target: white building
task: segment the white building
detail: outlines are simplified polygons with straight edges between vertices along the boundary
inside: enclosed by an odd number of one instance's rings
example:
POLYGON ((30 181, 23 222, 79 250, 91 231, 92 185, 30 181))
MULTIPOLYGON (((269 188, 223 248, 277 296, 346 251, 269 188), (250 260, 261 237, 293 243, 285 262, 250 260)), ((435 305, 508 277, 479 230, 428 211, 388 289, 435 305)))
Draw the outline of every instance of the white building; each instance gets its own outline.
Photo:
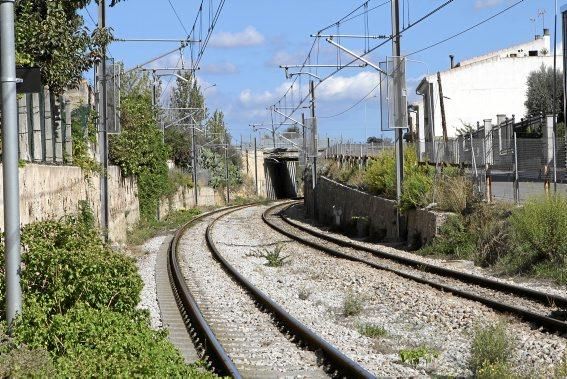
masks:
MULTIPOLYGON (((469 126, 476 127, 478 121, 482 126, 484 120, 491 120, 495 124, 497 115, 520 118, 526 115, 525 105, 527 89, 527 78, 530 73, 539 69, 542 65, 553 67, 553 59, 549 31, 544 28, 544 35, 535 37, 533 41, 496 51, 460 62, 449 69, 440 73, 448 138, 456 137, 459 129, 469 126)), ((436 73, 423 78, 416 91, 423 98, 414 104, 417 108, 417 127, 420 156, 430 149, 432 139, 443 137, 441 102, 438 77, 436 73)), ((557 61, 558 70, 562 69, 562 56, 557 61)))

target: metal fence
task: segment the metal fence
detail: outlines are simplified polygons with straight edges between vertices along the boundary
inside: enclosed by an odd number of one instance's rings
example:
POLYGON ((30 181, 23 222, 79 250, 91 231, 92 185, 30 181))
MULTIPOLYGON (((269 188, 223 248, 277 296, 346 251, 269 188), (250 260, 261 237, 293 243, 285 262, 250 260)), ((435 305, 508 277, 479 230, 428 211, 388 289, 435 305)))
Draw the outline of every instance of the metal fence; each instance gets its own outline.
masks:
MULTIPOLYGON (((518 120, 513 118, 500 120, 497 126, 488 121, 474 129, 463 131, 456 137, 446 141, 440 140, 415 145, 421 163, 435 166, 439 172, 445 166, 459 166, 472 180, 476 191, 488 200, 496 199, 519 202, 533 196, 556 190, 567 195, 567 148, 565 132, 556 137, 553 128, 553 117, 536 116, 518 120)), ((344 160, 359 159, 364 162, 392 144, 378 146, 363 144, 338 143, 329 147, 325 153, 328 157, 344 160)))
POLYGON ((428 162, 438 165, 459 165, 470 175, 478 191, 490 199, 494 198, 519 202, 532 196, 556 190, 567 193, 567 176, 565 135, 555 136, 553 129, 553 117, 535 116, 517 121, 513 118, 502 120, 497 126, 488 122, 474 130, 463 131, 458 137, 446 141, 437 141, 425 145, 425 152, 428 162))
POLYGON ((72 141, 71 118, 71 109, 69 101, 64 96, 56 97, 47 90, 39 93, 19 95, 18 100, 18 110, 19 160, 30 162, 60 164, 72 161, 72 141))

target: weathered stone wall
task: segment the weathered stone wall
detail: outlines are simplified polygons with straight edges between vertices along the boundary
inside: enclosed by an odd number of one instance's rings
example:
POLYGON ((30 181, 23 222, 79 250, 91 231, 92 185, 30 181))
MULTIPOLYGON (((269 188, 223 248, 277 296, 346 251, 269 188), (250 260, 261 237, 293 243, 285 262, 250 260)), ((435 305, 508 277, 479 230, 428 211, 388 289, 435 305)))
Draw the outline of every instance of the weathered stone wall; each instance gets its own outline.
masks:
MULTIPOLYGON (((254 186, 255 176, 255 161, 254 150, 252 146, 252 149, 244 149, 241 153, 243 166, 242 169, 244 175, 254 186)), ((261 197, 267 197, 267 191, 266 178, 264 164, 264 154, 262 150, 258 149, 256 156, 257 171, 258 177, 258 195, 261 197)))
MULTIPOLYGON (((100 213, 100 180, 97 175, 86 180, 83 172, 80 168, 72 166, 64 166, 29 164, 20 169, 20 213, 22 225, 49 219, 57 219, 69 214, 76 214, 80 202, 87 199, 98 221, 100 213)), ((109 171, 110 214, 109 237, 114 242, 125 242, 127 231, 139 221, 139 208, 137 194, 137 185, 134 179, 123 178, 118 167, 110 166, 109 171)), ((0 184, 0 215, 3 215, 3 189, 0 184)), ((3 217, 0 217, 0 228, 3 228, 4 222, 3 217)))
POLYGON ((438 235, 439 229, 445 222, 450 214, 446 212, 440 212, 422 209, 412 209, 407 212, 407 239, 409 243, 415 246, 422 246, 432 241, 433 238, 438 235))
MULTIPOLYGON (((194 188, 190 188, 183 186, 178 189, 176 193, 168 197, 161 199, 159 207, 159 218, 162 219, 172 212, 189 209, 195 207, 194 192, 194 188)), ((217 206, 224 205, 225 201, 224 198, 210 187, 199 187, 197 193, 197 206, 217 206)))
MULTIPOLYGON (((397 241, 397 230, 396 201, 385 199, 344 185, 324 177, 320 177, 316 189, 316 205, 314 202, 311 178, 306 178, 305 189, 305 203, 308 214, 312 217, 327 225, 337 225, 338 220, 342 229, 352 228, 355 218, 364 218, 368 220, 370 236, 378 240, 387 241, 397 241)), ((401 235, 405 237, 410 244, 422 245, 430 241, 437 235, 439 228, 446 220, 448 213, 438 212, 421 209, 409 210, 402 218, 401 235)))
POLYGON ((381 240, 388 241, 394 241, 397 237, 396 214, 396 205, 394 201, 381 198, 349 187, 333 181, 324 177, 320 177, 316 189, 316 207, 313 206, 313 193, 311 179, 306 179, 305 192, 305 198, 306 206, 310 214, 313 214, 313 209, 317 210, 317 219, 324 224, 335 225, 335 216, 340 214, 340 226, 343 228, 348 228, 354 217, 363 217, 368 219, 371 237, 381 240))

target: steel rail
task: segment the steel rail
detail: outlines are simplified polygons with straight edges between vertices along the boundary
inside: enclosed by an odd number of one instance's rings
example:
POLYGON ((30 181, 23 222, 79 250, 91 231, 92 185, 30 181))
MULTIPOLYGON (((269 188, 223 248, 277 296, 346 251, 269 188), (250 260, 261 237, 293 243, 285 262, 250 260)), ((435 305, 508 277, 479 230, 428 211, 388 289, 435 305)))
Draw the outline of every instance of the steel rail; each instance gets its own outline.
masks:
POLYGON ((237 208, 241 208, 244 206, 236 206, 216 210, 211 212, 205 213, 195 218, 181 227, 176 233, 170 244, 168 252, 168 273, 170 282, 181 314, 191 338, 197 349, 208 362, 216 373, 223 376, 229 376, 237 379, 242 377, 235 365, 216 337, 206 320, 205 320, 199 307, 186 284, 177 257, 177 251, 180 240, 188 228, 205 218, 228 209, 237 208))
MULTIPOLYGON (((376 269, 391 272, 399 276, 461 297, 481 303, 501 312, 510 313, 522 319, 543 327, 547 330, 567 334, 567 322, 540 314, 514 305, 504 303, 447 285, 430 280, 383 265, 361 258, 354 257, 327 246, 324 246, 286 230, 268 219, 268 215, 282 205, 277 205, 267 209, 262 215, 263 221, 274 230, 294 240, 335 257, 365 264, 376 269)), ((460 272, 439 267, 414 260, 410 258, 401 257, 338 239, 297 225, 282 217, 289 225, 314 236, 342 246, 365 251, 381 258, 393 260, 419 270, 431 272, 444 276, 450 276, 454 278, 481 286, 484 278, 475 275, 467 274, 460 276, 460 272)), ((564 298, 520 287, 498 282, 491 279, 486 279, 486 287, 522 296, 524 293, 530 295, 532 300, 545 298, 548 305, 559 305, 552 302, 554 298, 561 304, 565 304, 564 298)), ((286 209, 294 205, 290 204, 286 209)))
POLYGON ((206 233, 206 241, 214 256, 222 265, 227 272, 233 277, 238 284, 242 287, 265 309, 270 312, 285 329, 295 336, 304 344, 312 350, 321 352, 327 363, 331 366, 331 370, 325 367, 325 370, 335 376, 337 374, 342 377, 355 378, 375 378, 372 374, 367 371, 361 366, 346 356, 333 346, 296 319, 250 282, 233 267, 221 254, 217 248, 212 238, 212 231, 216 223, 224 217, 241 209, 234 209, 220 216, 208 225, 206 233))

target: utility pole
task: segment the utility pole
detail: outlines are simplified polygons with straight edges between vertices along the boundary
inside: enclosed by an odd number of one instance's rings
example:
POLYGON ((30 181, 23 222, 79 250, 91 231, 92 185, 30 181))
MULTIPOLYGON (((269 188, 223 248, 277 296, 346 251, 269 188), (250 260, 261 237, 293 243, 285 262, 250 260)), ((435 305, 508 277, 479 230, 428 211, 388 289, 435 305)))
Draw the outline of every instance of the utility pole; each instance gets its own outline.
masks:
POLYGON ((439 71, 438 70, 437 75, 439 92, 440 106, 442 125, 443 139, 445 144, 449 143, 448 142, 448 136, 447 129, 446 116, 444 102, 444 98, 442 84, 441 75, 439 71))
POLYGON ((317 156, 318 152, 317 139, 317 125, 315 109, 315 90, 314 81, 310 79, 311 108, 311 112, 312 122, 311 126, 312 130, 313 156, 313 165, 312 170, 313 180, 312 178, 313 186, 314 190, 317 183, 317 156))
MULTIPOLYGON (((391 0, 392 34, 392 51, 394 66, 392 72, 394 73, 393 84, 395 93, 394 98, 397 101, 401 102, 402 98, 402 84, 395 74, 399 71, 401 50, 399 22, 399 0, 391 0)), ((400 205, 403 181, 403 166, 404 162, 403 145, 403 125, 395 125, 396 167, 396 194, 397 204, 400 205)), ((398 239, 401 239, 401 214, 398 206, 397 211, 397 229, 398 239)), ((397 106, 398 111, 402 111, 402 106, 397 106)), ((393 115, 395 120, 402 120, 394 115, 393 115)))
POLYGON ((9 330, 11 334, 13 321, 22 310, 22 298, 20 280, 21 257, 20 252, 20 204, 19 191, 18 120, 16 77, 15 39, 14 20, 14 0, 1 0, 0 5, 0 77, 2 98, 1 102, 2 120, 2 142, 4 213, 5 247, 6 313, 9 330))
POLYGON ((195 140, 195 129, 196 125, 194 124, 192 127, 192 171, 193 181, 194 205, 197 206, 198 204, 197 181, 197 154, 195 140))
POLYGON ((225 139, 224 137, 225 145, 225 155, 224 159, 225 167, 225 174, 226 188, 227 202, 227 206, 230 202, 230 193, 229 178, 228 157, 228 142, 225 133, 225 139))
POLYGON ((557 149, 556 145, 557 131, 557 112, 556 108, 557 92, 557 12, 557 0, 554 0, 554 49, 553 72, 554 73, 553 80, 553 99, 552 103, 553 123, 553 170, 554 192, 555 194, 557 191, 557 166, 556 162, 557 158, 557 149))
POLYGON ((254 139, 254 157, 255 177, 255 192, 258 197, 259 192, 258 183, 258 173, 257 154, 257 140, 255 136, 254 139))
MULTIPOLYGON (((101 153, 101 159, 103 167, 103 172, 100 179, 101 205, 101 223, 105 242, 108 242, 109 222, 109 209, 108 202, 109 198, 108 191, 108 146, 107 113, 107 81, 106 75, 107 71, 106 66, 106 45, 102 45, 102 55, 100 65, 99 76, 101 83, 99 96, 101 101, 99 103, 101 115, 100 119, 99 130, 101 153)), ((105 30, 106 26, 106 0, 99 0, 99 30, 105 30)))
POLYGON ((307 162, 306 142, 305 133, 306 130, 305 125, 305 115, 306 114, 302 113, 302 138, 303 136, 302 147, 303 149, 301 153, 303 157, 304 170, 305 170, 305 166, 307 162))

